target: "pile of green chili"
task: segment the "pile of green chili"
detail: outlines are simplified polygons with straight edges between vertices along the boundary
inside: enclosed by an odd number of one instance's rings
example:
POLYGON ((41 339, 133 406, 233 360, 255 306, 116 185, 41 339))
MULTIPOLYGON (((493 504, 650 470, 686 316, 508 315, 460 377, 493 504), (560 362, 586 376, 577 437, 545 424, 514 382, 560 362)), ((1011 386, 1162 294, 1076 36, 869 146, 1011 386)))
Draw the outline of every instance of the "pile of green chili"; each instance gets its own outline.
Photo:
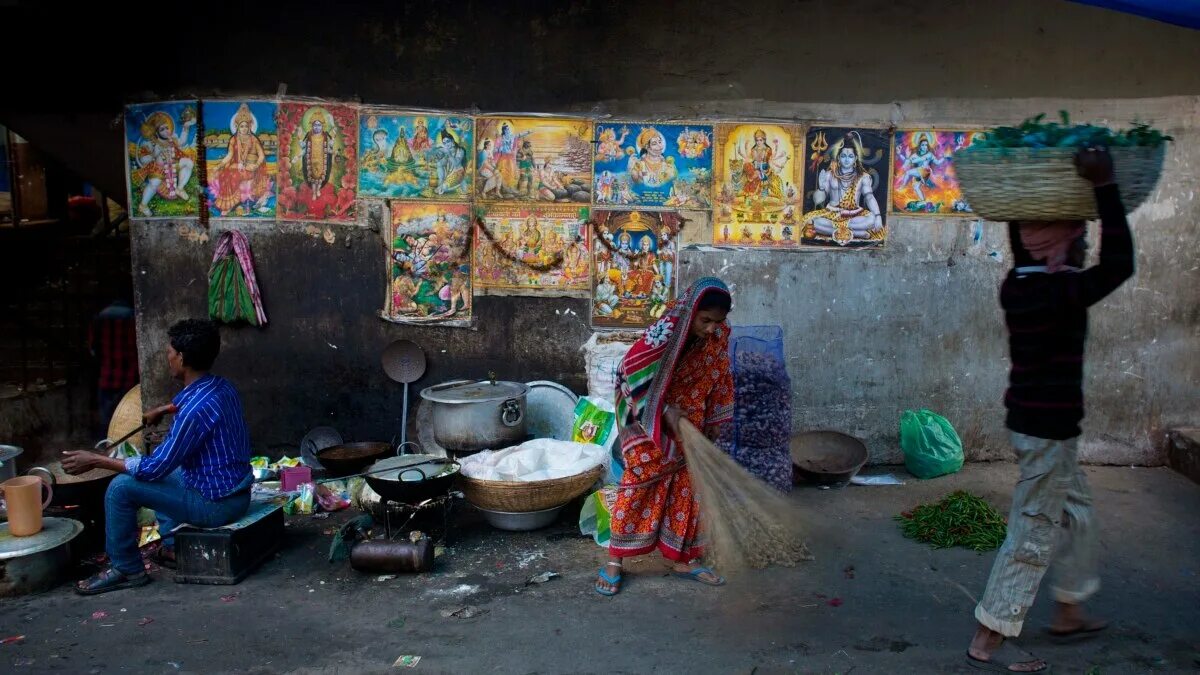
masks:
POLYGON ((994 550, 1002 544, 1006 535, 1006 519, 984 500, 965 491, 956 491, 937 503, 920 505, 895 517, 900 524, 905 537, 931 544, 935 548, 946 548, 960 546, 976 551, 994 550))

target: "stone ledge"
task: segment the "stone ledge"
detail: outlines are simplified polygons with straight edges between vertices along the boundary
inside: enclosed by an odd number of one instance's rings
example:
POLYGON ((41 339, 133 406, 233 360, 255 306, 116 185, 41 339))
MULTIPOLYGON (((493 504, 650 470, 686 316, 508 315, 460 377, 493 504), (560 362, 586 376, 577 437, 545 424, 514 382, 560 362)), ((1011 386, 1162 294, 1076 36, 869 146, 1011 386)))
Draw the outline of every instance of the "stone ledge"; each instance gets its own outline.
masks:
POLYGON ((1190 478, 1195 482, 1200 483, 1200 428, 1191 427, 1170 430, 1167 435, 1167 447, 1168 463, 1172 468, 1190 478))

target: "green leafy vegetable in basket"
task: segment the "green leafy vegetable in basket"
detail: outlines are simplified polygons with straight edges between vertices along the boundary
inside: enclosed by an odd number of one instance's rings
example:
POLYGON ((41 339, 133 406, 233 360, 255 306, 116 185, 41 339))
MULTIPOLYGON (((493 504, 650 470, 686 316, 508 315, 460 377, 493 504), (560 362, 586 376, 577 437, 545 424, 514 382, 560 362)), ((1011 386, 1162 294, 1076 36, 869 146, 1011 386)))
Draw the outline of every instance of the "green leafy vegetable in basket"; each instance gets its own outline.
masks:
POLYGON ((1144 123, 1135 122, 1130 129, 1119 131, 1096 125, 1072 125, 1067 111, 1060 111, 1060 122, 1046 122, 1044 114, 1025 120, 1017 127, 998 127, 987 132, 984 138, 975 144, 980 147, 991 148, 1077 148, 1098 146, 1111 147, 1156 147, 1175 139, 1144 123))
POLYGON ((976 551, 994 550, 1002 544, 1006 535, 1006 522, 1003 516, 984 500, 960 489, 936 503, 922 505, 893 517, 900 523, 904 536, 930 544, 935 548, 947 548, 961 546, 976 551))

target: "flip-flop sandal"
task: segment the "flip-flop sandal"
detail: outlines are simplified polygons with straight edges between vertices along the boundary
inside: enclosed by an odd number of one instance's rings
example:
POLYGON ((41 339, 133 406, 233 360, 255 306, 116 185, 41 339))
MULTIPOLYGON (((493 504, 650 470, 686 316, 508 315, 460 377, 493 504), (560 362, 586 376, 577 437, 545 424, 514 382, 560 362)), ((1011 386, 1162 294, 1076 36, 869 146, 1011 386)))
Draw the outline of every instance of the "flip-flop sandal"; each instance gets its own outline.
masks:
POLYGON ((1099 620, 1086 621, 1080 627, 1067 631, 1056 631, 1052 629, 1047 629, 1047 633, 1053 642, 1060 643, 1072 643, 1088 639, 1095 636, 1106 629, 1109 625, 1107 621, 1099 620))
POLYGON ((1038 675, 1049 675, 1052 671, 1050 664, 1046 663, 1044 668, 1037 670, 1018 671, 1010 670, 1010 666, 1041 660, 1045 663, 1044 659, 1039 658, 1018 648, 1006 639, 993 651, 989 660, 983 661, 972 657, 968 651, 966 655, 966 660, 968 665, 976 669, 985 671, 1024 675, 1029 672, 1038 675))
POLYGON ((622 575, 618 574, 614 577, 607 574, 606 569, 610 566, 621 569, 620 565, 607 565, 599 569, 598 574, 598 580, 594 588, 597 593, 609 597, 614 596, 620 592, 622 575), (606 583, 610 584, 615 588, 611 589, 602 588, 599 584, 601 580, 606 583))
POLYGON ((726 582, 724 578, 718 575, 711 569, 707 567, 697 567, 687 572, 673 571, 674 576, 686 579, 694 580, 706 585, 716 587, 725 585, 726 582), (714 581, 703 578, 703 574, 709 574, 717 579, 714 581))
POLYGON ((133 576, 128 576, 110 567, 75 585, 75 593, 87 596, 100 594, 122 589, 139 587, 151 583, 150 575, 143 573, 133 576))

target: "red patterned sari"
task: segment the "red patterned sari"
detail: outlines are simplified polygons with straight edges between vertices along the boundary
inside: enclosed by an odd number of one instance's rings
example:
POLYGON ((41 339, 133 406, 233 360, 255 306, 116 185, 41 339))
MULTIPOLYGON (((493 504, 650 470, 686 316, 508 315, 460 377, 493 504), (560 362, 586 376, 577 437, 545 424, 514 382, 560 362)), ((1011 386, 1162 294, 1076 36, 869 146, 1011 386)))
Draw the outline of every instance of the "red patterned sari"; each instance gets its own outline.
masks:
POLYGON ((722 324, 713 335, 698 342, 688 337, 700 298, 708 292, 729 293, 723 283, 714 279, 702 279, 690 288, 659 322, 649 329, 624 358, 620 371, 617 407, 618 421, 622 428, 622 452, 625 468, 611 512, 610 554, 615 557, 635 556, 658 550, 671 561, 689 563, 702 555, 704 542, 699 524, 699 509, 682 453, 666 430, 661 414, 668 404, 679 408, 691 423, 714 438, 720 426, 732 420, 734 388, 728 353, 729 327, 722 324))

